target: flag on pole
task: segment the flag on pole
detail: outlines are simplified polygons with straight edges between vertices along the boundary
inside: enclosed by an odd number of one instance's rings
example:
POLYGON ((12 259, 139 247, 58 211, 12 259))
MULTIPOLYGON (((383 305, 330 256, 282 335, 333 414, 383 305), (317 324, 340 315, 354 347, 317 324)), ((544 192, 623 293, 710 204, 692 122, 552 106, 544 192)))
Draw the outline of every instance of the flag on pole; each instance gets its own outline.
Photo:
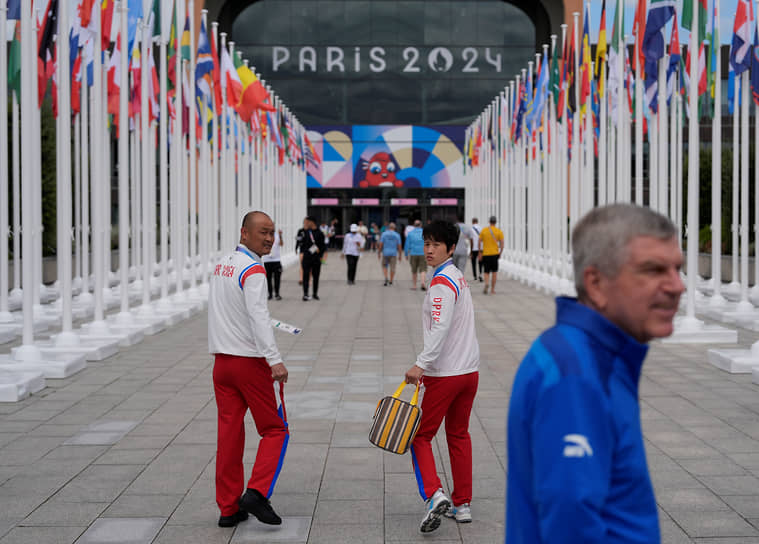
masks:
POLYGON ((581 76, 580 89, 580 99, 581 115, 585 114, 588 100, 590 96, 592 75, 589 30, 589 18, 590 20, 589 4, 586 4, 585 14, 584 18, 583 29, 580 72, 581 76))
POLYGON ((238 105, 238 112, 245 123, 250 123, 250 117, 256 109, 261 109, 267 111, 273 111, 276 109, 268 102, 270 99, 269 94, 256 76, 240 59, 239 52, 234 58, 237 73, 241 84, 241 94, 240 101, 238 105))
POLYGON ((608 66, 612 67, 609 72, 608 85, 608 91, 610 95, 610 114, 614 122, 617 123, 617 108, 620 102, 620 94, 621 90, 624 86, 622 81, 619 79, 619 75, 616 68, 619 56, 619 44, 621 40, 619 18, 624 15, 624 9, 621 3, 621 0, 617 0, 614 16, 614 23, 613 27, 612 38, 609 49, 608 66))
POLYGON ((536 129, 541 119, 544 107, 547 101, 548 90, 549 72, 547 60, 547 55, 543 55, 541 63, 537 83, 536 81, 535 95, 530 113, 528 115, 527 122, 531 132, 536 129))
POLYGON ((667 71, 667 100, 669 105, 677 82, 677 77, 681 56, 681 49, 679 39, 677 16, 675 12, 674 16, 672 30, 671 41, 669 49, 669 63, 667 71))
POLYGON ((121 44, 122 40, 120 34, 117 38, 117 42, 110 59, 107 71, 107 90, 108 100, 107 109, 108 113, 114 116, 114 122, 118 127, 119 121, 118 115, 119 113, 119 100, 120 86, 121 44))
POLYGON ((633 33, 635 37, 634 58, 636 69, 640 69, 642 77, 643 66, 645 61, 643 51, 643 39, 645 35, 646 15, 646 0, 638 0, 633 25, 633 33))
POLYGON ((212 84, 212 74, 214 66, 209 38, 206 29, 205 21, 201 21, 201 25, 200 29, 195 67, 195 74, 196 94, 202 96, 207 100, 211 100, 212 96, 211 86, 212 84))
POLYGON ((675 9, 675 0, 651 0, 643 40, 643 52, 645 59, 645 91, 646 105, 656 113, 658 105, 658 62, 664 55, 664 30, 666 25, 673 16, 675 9))
POLYGON ((222 47, 222 72, 223 70, 226 86, 226 103, 236 109, 241 100, 242 92, 242 84, 239 77, 227 48, 228 47, 222 47))
POLYGON ((730 52, 730 62, 736 75, 740 75, 746 70, 750 68, 751 60, 749 54, 749 50, 751 46, 750 33, 750 26, 745 0, 738 0, 736 15, 734 23, 734 29, 730 52))
POLYGON ((697 42, 702 43, 706 34, 707 6, 707 0, 683 0, 682 23, 683 28, 693 31, 691 27, 693 18, 694 1, 697 2, 699 28, 697 30, 697 42))
POLYGON ((12 41, 9 48, 8 71, 8 84, 9 88, 15 91, 17 97, 20 97, 20 87, 21 65, 20 56, 21 58, 20 31, 20 22, 18 19, 15 25, 15 30, 12 41))
POLYGON ((719 35, 719 25, 717 9, 717 2, 715 1, 713 5, 711 20, 711 28, 708 36, 710 56, 709 55, 707 79, 711 98, 713 99, 715 95, 715 83, 721 79, 720 75, 715 76, 717 60, 717 56, 719 53, 720 42, 719 35))
MULTIPOLYGON (((554 105, 558 104, 561 87, 561 79, 559 55, 559 45, 555 43, 553 50, 550 72, 550 80, 549 87, 554 99, 554 105)), ((506 104, 505 100, 502 100, 502 111, 501 118, 506 119, 506 104)))
POLYGON ((728 108, 729 113, 732 115, 734 112, 736 89, 736 81, 735 72, 732 63, 729 63, 728 74, 727 96, 728 108))
POLYGON ((104 51, 110 48, 111 42, 111 35, 114 6, 115 0, 102 0, 101 13, 101 49, 104 51))
POLYGON ((128 17, 127 15, 128 37, 127 50, 130 56, 128 60, 131 62, 131 59, 135 49, 134 44, 136 38, 137 26, 138 21, 143 18, 143 0, 128 0, 128 17))
POLYGON ((129 116, 131 118, 140 113, 141 105, 141 82, 142 78, 141 63, 141 54, 140 49, 136 43, 132 53, 130 65, 132 84, 130 95, 129 116))
POLYGON ((755 26, 754 38, 751 59, 751 81, 752 93, 755 104, 759 105, 759 32, 755 26))
POLYGON ((7 7, 7 19, 12 20, 20 20, 20 0, 8 0, 7 7))
POLYGON ((55 68, 53 60, 55 55, 55 48, 53 38, 57 30, 58 0, 49 0, 43 21, 42 28, 38 41, 38 98, 39 104, 41 107, 48 81, 52 78, 55 68))
POLYGON ((72 115, 77 115, 81 110, 81 102, 82 70, 81 66, 82 62, 82 55, 77 55, 72 66, 71 104, 72 115))
POLYGON ((223 103, 221 79, 221 74, 218 49, 215 36, 211 35, 210 45, 213 62, 212 80, 214 89, 215 107, 215 112, 221 112, 223 103))
POLYGON ((596 46, 595 69, 595 75, 598 79, 598 93, 600 98, 604 97, 606 82, 606 63, 607 51, 606 28, 606 0, 603 0, 597 47, 596 46))
POLYGON ((185 19, 184 29, 182 33, 180 42, 181 60, 191 60, 190 35, 190 20, 188 15, 185 19))

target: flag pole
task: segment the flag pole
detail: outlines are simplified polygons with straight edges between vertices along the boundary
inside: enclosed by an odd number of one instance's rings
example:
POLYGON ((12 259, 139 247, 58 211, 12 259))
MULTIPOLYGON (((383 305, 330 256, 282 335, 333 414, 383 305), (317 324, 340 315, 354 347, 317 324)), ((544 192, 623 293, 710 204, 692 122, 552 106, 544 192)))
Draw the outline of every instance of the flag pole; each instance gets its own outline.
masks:
MULTIPOLYGON (((156 307, 160 309, 170 308, 169 298, 168 263, 170 258, 169 247, 169 216, 168 207, 169 203, 168 172, 169 165, 168 146, 169 113, 167 91, 167 38, 164 33, 163 24, 164 18, 161 12, 161 28, 159 28, 159 56, 160 82, 159 131, 160 175, 159 179, 160 201, 160 219, 161 271, 161 295, 156 307)), ((158 8, 162 9, 162 1, 158 8)))
POLYGON ((739 125, 741 82, 739 78, 735 78, 735 95, 738 100, 734 99, 732 140, 733 144, 732 149, 732 220, 731 224, 732 244, 732 253, 731 257, 732 267, 732 275, 731 282, 726 288, 733 294, 738 295, 740 291, 740 276, 738 252, 739 250, 739 197, 740 193, 739 176, 740 145, 736 145, 739 141, 739 125))
POLYGON ((735 311, 754 314, 754 308, 748 299, 748 282, 749 278, 748 269, 749 245, 749 159, 748 155, 749 143, 749 112, 750 108, 749 85, 749 71, 745 70, 741 75, 741 143, 741 170, 740 177, 741 183, 740 206, 740 246, 741 258, 740 267, 741 271, 740 292, 740 300, 735 311))
POLYGON ((23 297, 21 289, 21 271, 22 265, 21 242, 22 238, 21 227, 21 186, 20 177, 21 166, 20 159, 20 143, 21 139, 20 126, 20 110, 19 99, 15 90, 12 93, 12 148, 13 170, 12 182, 13 188, 13 252, 14 260, 13 267, 14 275, 13 288, 10 293, 12 298, 20 302, 23 297))
MULTIPOLYGON (((8 187, 8 139, 7 84, 3 83, 0 86, 0 323, 14 323, 13 318, 9 311, 8 284, 8 242, 9 232, 8 199, 9 192, 8 187)), ((0 7, 0 75, 7 75, 6 7, 5 2, 0 7)), ((14 254, 14 261, 18 258, 18 254, 14 254)))
MULTIPOLYGON (((636 54, 635 61, 635 146, 635 203, 639 205, 644 205, 643 192, 643 113, 644 109, 643 100, 643 82, 640 64, 640 59, 636 54)), ((639 28, 635 35, 636 46, 635 51, 637 52, 643 37, 639 28)))
MULTIPOLYGON (((183 105, 182 101, 183 89, 181 50, 181 38, 176 42, 175 83, 175 110, 176 114, 174 126, 172 171, 173 177, 172 206, 173 212, 171 245, 172 251, 176 286, 174 296, 176 302, 184 302, 183 287, 183 280, 184 262, 182 258, 182 250, 183 242, 182 237, 184 218, 182 212, 183 158, 183 105)), ((176 0, 175 19, 176 35, 180 37, 184 23, 183 16, 184 9, 179 9, 185 5, 180 0, 176 0)))
POLYGON ((142 303, 137 314, 146 316, 153 315, 153 311, 150 307, 151 285, 152 276, 151 267, 150 245, 154 242, 150 238, 150 215, 149 211, 153 201, 149 188, 150 162, 149 158, 151 151, 149 132, 150 115, 148 101, 148 78, 150 77, 148 57, 149 52, 148 43, 150 39, 147 20, 143 18, 138 24, 138 28, 140 35, 140 69, 141 73, 140 82, 140 118, 139 127, 135 127, 139 137, 139 143, 141 147, 141 156, 139 177, 141 209, 141 226, 142 284, 142 303))
MULTIPOLYGON (((711 273, 713 289, 713 293, 709 301, 709 306, 713 308, 723 307, 726 301, 721 292, 721 279, 722 205, 722 147, 721 143, 722 127, 721 59, 720 44, 715 40, 717 52, 710 52, 715 57, 714 108, 712 126, 712 159, 711 182, 712 186, 711 197, 712 202, 711 213, 711 273)), ((714 0, 714 18, 719 21, 720 9, 719 11, 720 0, 714 0)))
MULTIPOLYGON (((221 131, 220 140, 219 167, 219 173, 220 231, 220 250, 224 251, 228 245, 232 243, 233 232, 229 229, 230 222, 229 213, 229 177, 227 173, 227 139, 229 108, 227 104, 228 97, 226 86, 226 72, 221 75, 222 91, 221 131)), ((226 38, 227 34, 224 32, 220 33, 221 43, 220 50, 228 54, 226 38)))
POLYGON ((196 70, 195 27, 194 0, 186 0, 190 23, 190 58, 188 65, 190 71, 188 75, 190 96, 188 97, 189 113, 189 136, 188 141, 189 177, 189 226, 188 230, 189 238, 188 250, 190 269, 190 287, 188 291, 188 296, 194 299, 200 296, 197 287, 197 248, 198 194, 197 151, 198 147, 196 123, 197 104, 195 74, 196 70))

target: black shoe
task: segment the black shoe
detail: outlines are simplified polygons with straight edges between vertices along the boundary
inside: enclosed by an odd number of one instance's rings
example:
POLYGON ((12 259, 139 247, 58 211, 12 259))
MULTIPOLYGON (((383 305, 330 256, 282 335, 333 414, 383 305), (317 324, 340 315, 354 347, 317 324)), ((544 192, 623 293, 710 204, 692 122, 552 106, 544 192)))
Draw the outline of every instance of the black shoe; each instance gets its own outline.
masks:
POLYGON ((388 286, 388 280, 385 280, 384 282, 384 286, 388 286))
POLYGON ((236 513, 230 516, 220 516, 218 523, 219 527, 232 527, 236 526, 240 522, 245 521, 249 518, 248 512, 239 509, 236 513))
POLYGON ((310 299, 310 297, 306 295, 304 295, 302 300, 305 301, 309 301, 310 299))
POLYGON ((479 280, 481 282, 483 282, 484 281, 482 277, 480 277, 479 280))
POLYGON ((275 300, 279 301, 282 300, 282 297, 278 294, 275 295, 275 300))
POLYGON ((320 300, 319 296, 316 294, 315 293, 312 297, 312 299, 316 300, 320 300))
POLYGON ((389 285, 392 285, 394 283, 391 281, 390 280, 389 285))
POLYGON ((263 523, 271 525, 279 525, 283 522, 271 506, 269 501, 256 490, 248 488, 240 500, 240 508, 253 515, 263 523))
POLYGON ((422 291, 426 291, 426 287, 423 285, 422 284, 421 289, 422 291))
POLYGON ((273 297, 270 293, 268 296, 268 300, 272 300, 273 297))

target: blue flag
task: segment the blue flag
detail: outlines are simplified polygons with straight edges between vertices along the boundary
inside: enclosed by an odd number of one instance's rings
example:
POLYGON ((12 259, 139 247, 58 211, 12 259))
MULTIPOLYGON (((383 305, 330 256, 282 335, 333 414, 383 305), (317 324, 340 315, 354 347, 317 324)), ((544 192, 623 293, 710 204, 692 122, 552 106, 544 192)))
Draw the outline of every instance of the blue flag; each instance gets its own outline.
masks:
POLYGON ((547 100, 549 77, 549 72, 547 60, 547 55, 544 55, 542 61, 539 75, 536 83, 535 94, 531 109, 527 117, 527 122, 529 126, 529 131, 534 130, 536 126, 540 121, 541 116, 547 100))
POLYGON ((642 45, 642 49, 645 59, 645 96, 647 105, 656 113, 658 105, 658 62, 664 55, 664 28, 675 12, 675 0, 652 0, 649 8, 642 45))
POLYGON ((728 80, 727 95, 728 106, 728 110, 731 115, 734 113, 734 109, 736 92, 736 82, 735 72, 732 63, 729 66, 728 80))
POLYGON ((143 19, 143 0, 128 0, 128 15, 127 19, 128 31, 128 45, 127 50, 129 57, 128 62, 131 66, 131 61, 134 48, 134 42, 136 38, 137 24, 138 20, 143 19))
POLYGON ((759 105, 759 32, 755 26, 754 39, 751 58, 751 85, 754 102, 759 105))
POLYGON ((7 19, 12 20, 20 20, 20 0, 8 0, 7 7, 7 19))

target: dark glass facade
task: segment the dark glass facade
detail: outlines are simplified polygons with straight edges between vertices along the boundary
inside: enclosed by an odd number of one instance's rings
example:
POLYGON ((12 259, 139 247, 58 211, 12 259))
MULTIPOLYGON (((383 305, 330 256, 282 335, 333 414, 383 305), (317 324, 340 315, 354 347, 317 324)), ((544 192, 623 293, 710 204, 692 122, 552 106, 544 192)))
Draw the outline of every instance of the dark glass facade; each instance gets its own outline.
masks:
POLYGON ((537 42, 547 37, 536 35, 536 26, 526 13, 514 5, 498 0, 456 1, 336 0, 261 0, 244 8, 233 21, 230 38, 305 125, 344 124, 468 124, 535 54, 537 42))

